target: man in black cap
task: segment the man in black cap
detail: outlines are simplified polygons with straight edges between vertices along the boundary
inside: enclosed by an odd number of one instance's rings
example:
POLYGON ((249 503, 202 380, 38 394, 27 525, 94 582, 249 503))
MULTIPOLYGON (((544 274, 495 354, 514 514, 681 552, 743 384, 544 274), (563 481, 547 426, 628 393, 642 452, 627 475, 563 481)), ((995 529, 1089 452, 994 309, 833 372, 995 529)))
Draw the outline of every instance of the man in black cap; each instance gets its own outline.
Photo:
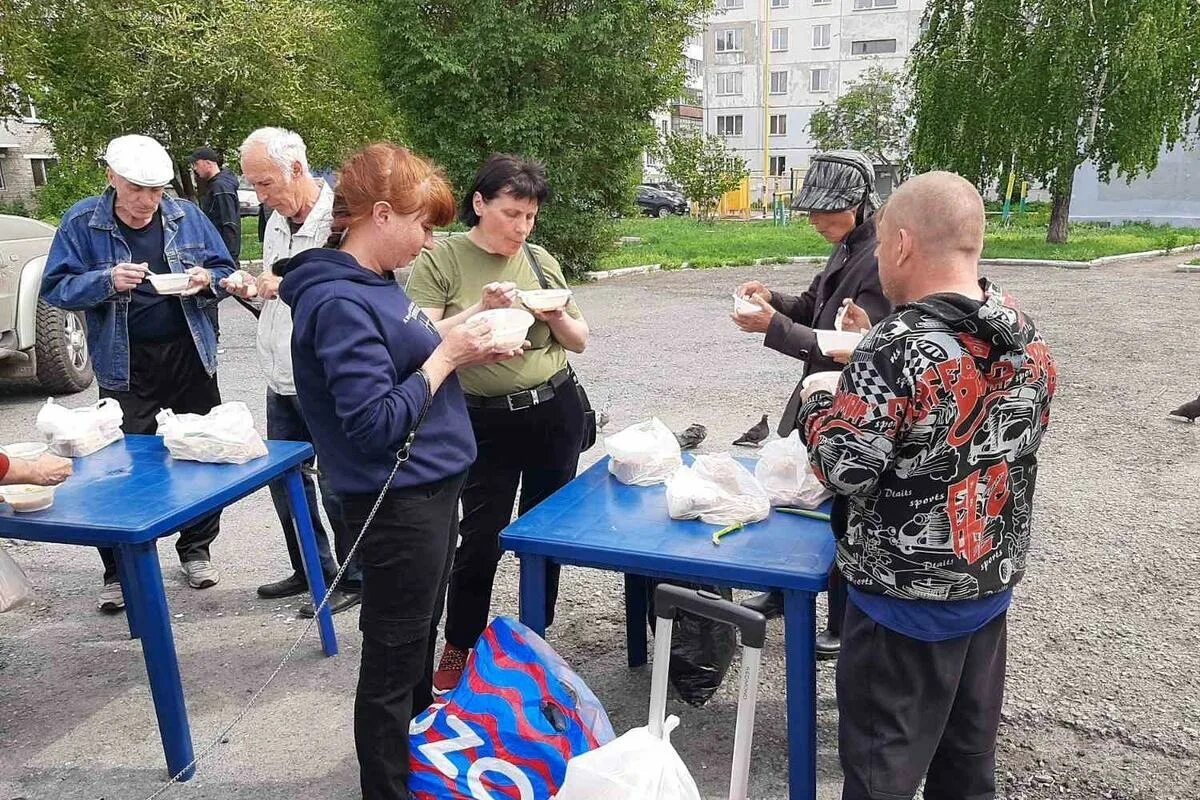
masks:
POLYGON ((241 226, 238 208, 238 177, 224 167, 222 156, 210 147, 202 147, 193 152, 189 159, 193 171, 203 187, 199 204, 202 210, 216 228, 235 262, 239 261, 241 242, 241 226))
MULTIPOLYGON (((844 150, 815 154, 791 208, 808 213, 811 225, 835 248, 822 272, 815 277, 807 290, 797 296, 771 290, 756 280, 743 284, 738 292, 758 308, 733 314, 734 321, 743 332, 764 333, 767 347, 804 362, 804 376, 840 372, 851 355, 847 352, 821 352, 816 330, 835 330, 840 310, 845 306, 856 319, 865 314, 871 320, 882 320, 892 309, 881 288, 875 254, 876 236, 874 213, 882 203, 874 190, 874 169, 869 157, 857 151, 844 150)), ((835 568, 830 574, 828 625, 818 634, 815 647, 818 659, 837 658, 847 593, 835 568)), ((802 401, 802 384, 798 384, 784 411, 777 433, 786 438, 795 428, 802 401)), ((782 594, 772 591, 748 599, 743 603, 769 617, 782 614, 782 594)), ((846 501, 835 496, 832 525, 837 536, 846 528, 846 501)))

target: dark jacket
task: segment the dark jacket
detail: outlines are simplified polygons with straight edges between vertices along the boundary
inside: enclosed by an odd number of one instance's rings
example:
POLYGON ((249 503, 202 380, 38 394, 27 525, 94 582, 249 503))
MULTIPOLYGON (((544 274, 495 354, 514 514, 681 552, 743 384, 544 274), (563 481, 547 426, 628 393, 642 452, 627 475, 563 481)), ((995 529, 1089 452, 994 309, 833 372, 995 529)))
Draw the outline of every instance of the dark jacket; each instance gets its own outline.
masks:
MULTIPOLYGON (((847 235, 846 239, 834 250, 821 273, 816 276, 807 290, 798 297, 772 292, 771 304, 779 313, 774 316, 765 337, 766 346, 805 362, 805 375, 823 371, 841 371, 843 366, 822 354, 817 344, 815 329, 833 330, 835 319, 844 299, 851 298, 876 322, 891 313, 891 305, 884 295, 879 280, 877 263, 875 258, 876 230, 874 218, 868 218, 847 235)), ((801 403, 801 388, 798 384, 784 411, 778 430, 779 435, 785 437, 794 429, 796 416, 801 403)))
POLYGON ((1036 327, 998 289, 983 281, 984 302, 953 294, 938 294, 904 306, 873 327, 843 372, 836 396, 820 391, 801 410, 802 429, 815 475, 831 490, 849 499, 848 529, 838 537, 837 568, 850 584, 865 592, 905 599, 950 601, 983 598, 1012 588, 1023 576, 1030 543, 1038 450, 1049 420, 1049 408, 1056 386, 1056 366, 1036 327))
MULTIPOLYGON (((292 311, 292 364, 298 397, 323 469, 333 489, 341 493, 379 493, 429 394, 426 379, 416 372, 442 340, 435 327, 391 277, 382 277, 360 266, 351 255, 319 247, 292 257, 284 268, 280 294, 292 311)), ((476 446, 459 381, 453 374, 438 388, 412 447, 410 460, 397 471, 391 487, 410 487, 435 482, 464 472, 476 458, 476 446)))
POLYGON ((241 225, 239 213, 238 190, 238 178, 231 172, 223 168, 208 184, 199 204, 204 213, 216 228, 235 262, 239 259, 241 242, 241 225))

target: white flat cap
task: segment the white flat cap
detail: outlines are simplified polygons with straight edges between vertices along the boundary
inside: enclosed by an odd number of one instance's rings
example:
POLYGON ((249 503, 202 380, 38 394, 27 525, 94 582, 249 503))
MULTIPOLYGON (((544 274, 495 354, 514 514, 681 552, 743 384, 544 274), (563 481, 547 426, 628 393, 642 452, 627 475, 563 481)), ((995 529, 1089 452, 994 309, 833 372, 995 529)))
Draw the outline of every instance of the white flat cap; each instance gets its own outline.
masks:
POLYGON ((110 140, 104 158, 108 166, 118 175, 136 185, 148 187, 161 187, 170 184, 174 176, 174 168, 170 157, 164 148, 153 138, 140 135, 126 135, 110 140))

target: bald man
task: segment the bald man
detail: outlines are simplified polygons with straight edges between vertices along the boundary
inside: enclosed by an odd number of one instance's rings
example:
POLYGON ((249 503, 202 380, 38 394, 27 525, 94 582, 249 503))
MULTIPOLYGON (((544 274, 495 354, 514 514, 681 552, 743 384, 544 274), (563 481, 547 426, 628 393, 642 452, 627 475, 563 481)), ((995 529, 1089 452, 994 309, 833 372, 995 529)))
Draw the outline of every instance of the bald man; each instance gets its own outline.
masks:
POLYGON ((1047 424, 1057 371, 1044 340, 1008 297, 977 273, 985 226, 983 201, 971 183, 951 173, 933 172, 913 178, 895 191, 879 217, 877 254, 882 288, 897 310, 874 327, 853 354, 834 395, 820 390, 806 398, 799 417, 815 473, 830 489, 849 500, 848 529, 837 543, 837 567, 850 588, 837 673, 840 757, 844 774, 843 800, 912 798, 924 776, 926 800, 994 798, 995 744, 1005 681, 1006 613, 1028 558, 1038 449, 1047 424))

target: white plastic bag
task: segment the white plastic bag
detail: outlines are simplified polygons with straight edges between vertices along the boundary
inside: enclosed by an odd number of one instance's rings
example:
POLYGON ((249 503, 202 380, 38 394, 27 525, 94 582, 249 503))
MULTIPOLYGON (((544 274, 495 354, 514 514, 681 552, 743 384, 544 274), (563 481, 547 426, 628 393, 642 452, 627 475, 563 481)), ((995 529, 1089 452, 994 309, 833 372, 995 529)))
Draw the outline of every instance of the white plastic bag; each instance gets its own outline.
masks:
POLYGON ((607 744, 571 759, 568 763, 565 778, 554 800, 701 800, 701 796, 693 778, 669 740, 669 734, 680 722, 675 715, 665 720, 663 739, 656 738, 647 727, 635 728, 607 744))
POLYGON ((806 449, 800 438, 798 431, 793 431, 787 438, 772 441, 765 445, 755 469, 755 477, 767 493, 771 506, 785 506, 813 509, 833 495, 813 474, 806 449))
POLYGON ((667 503, 670 516, 675 519, 699 519, 706 523, 718 525, 747 524, 765 519, 770 511, 770 504, 767 496, 752 474, 728 454, 696 456, 692 467, 680 467, 667 479, 667 503))
POLYGON ((606 438, 605 443, 610 457, 609 470, 617 479, 626 484, 646 486, 662 483, 682 464, 681 450, 678 441, 672 432, 656 417, 648 421, 634 425, 606 438))
POLYGON ((123 420, 123 413, 117 401, 111 398, 105 398, 94 405, 71 409, 62 406, 49 399, 39 412, 36 422, 37 429, 45 438, 51 451, 63 457, 73 458, 87 456, 123 438, 121 427, 123 420))
POLYGON ((2 547, 0 549, 0 612, 8 611, 31 600, 33 595, 33 587, 23 571, 2 547))
POLYGON ((176 459, 215 463, 243 464, 251 460, 268 455, 265 443, 255 428, 252 416, 246 404, 241 402, 229 402, 215 407, 206 415, 188 414, 177 415, 169 409, 161 411, 156 417, 159 433, 172 457, 176 459))

